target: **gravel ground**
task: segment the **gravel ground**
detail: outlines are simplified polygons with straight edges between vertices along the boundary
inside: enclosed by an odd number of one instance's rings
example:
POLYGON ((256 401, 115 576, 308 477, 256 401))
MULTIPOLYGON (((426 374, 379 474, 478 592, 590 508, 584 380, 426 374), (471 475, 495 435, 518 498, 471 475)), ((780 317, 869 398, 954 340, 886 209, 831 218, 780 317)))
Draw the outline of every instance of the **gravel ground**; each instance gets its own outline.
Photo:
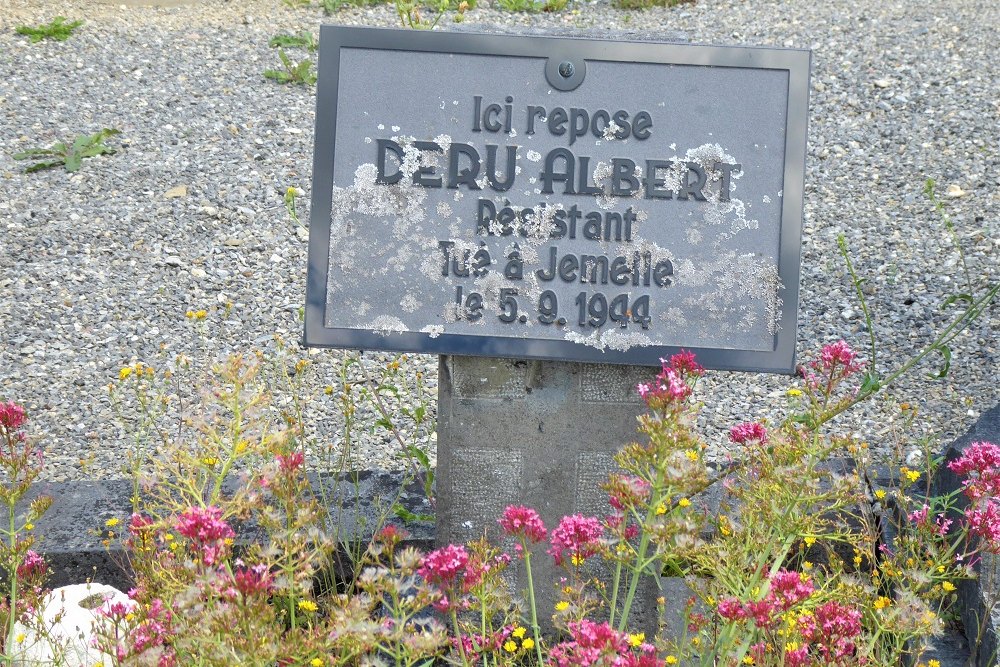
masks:
MULTIPOLYGON (((55 480, 120 476, 122 456, 132 441, 116 423, 107 389, 124 365, 140 361, 161 367, 180 352, 200 359, 251 347, 274 348, 273 335, 299 340, 306 267, 305 233, 286 213, 282 199, 288 185, 309 189, 315 90, 265 81, 260 72, 278 63, 267 39, 278 32, 314 31, 322 22, 398 26, 393 7, 350 10, 326 19, 318 9, 291 9, 278 0, 215 0, 167 9, 109 3, 0 1, 0 389, 0 396, 25 403, 47 454, 47 476, 55 480), (10 155, 104 127, 121 129, 119 154, 88 160, 76 175, 57 169, 29 175, 10 155), (13 27, 46 21, 56 14, 87 21, 69 41, 29 44, 13 27), (203 309, 208 316, 194 323, 184 313, 203 309)), ((521 15, 479 8, 467 13, 468 24, 681 31, 696 43, 801 46, 814 50, 798 337, 800 359, 841 336, 860 349, 868 343, 861 315, 836 247, 837 233, 846 234, 875 315, 882 370, 894 368, 925 345, 949 318, 939 305, 964 283, 957 253, 945 226, 921 193, 925 178, 935 178, 964 250, 971 279, 980 287, 1000 279, 1000 60, 997 56, 1000 5, 993 0, 954 0, 944 3, 903 0, 758 0, 700 0, 697 4, 642 12, 615 10, 603 0, 554 15, 521 15)), ((953 344, 951 373, 945 381, 927 381, 938 360, 924 364, 880 399, 836 422, 839 430, 855 429, 886 457, 906 456, 897 446, 902 400, 920 408, 914 432, 935 446, 962 431, 1000 398, 998 376, 1000 308, 995 306, 953 344)), ((716 457, 725 454, 723 430, 735 421, 771 415, 781 406, 789 377, 714 372, 698 389, 706 405, 704 420, 716 457)), ((303 393, 317 396, 309 415, 326 455, 336 454, 340 427, 336 398, 322 391, 337 381, 346 354, 327 350, 304 353, 315 365, 304 378, 303 393)), ((360 430, 351 453, 358 465, 392 467, 398 447, 384 430, 360 430)), ((430 392, 436 387, 437 359, 417 356, 404 361, 397 381, 412 385, 419 372, 430 392)), ((370 373, 383 373, 388 356, 365 355, 370 373)))

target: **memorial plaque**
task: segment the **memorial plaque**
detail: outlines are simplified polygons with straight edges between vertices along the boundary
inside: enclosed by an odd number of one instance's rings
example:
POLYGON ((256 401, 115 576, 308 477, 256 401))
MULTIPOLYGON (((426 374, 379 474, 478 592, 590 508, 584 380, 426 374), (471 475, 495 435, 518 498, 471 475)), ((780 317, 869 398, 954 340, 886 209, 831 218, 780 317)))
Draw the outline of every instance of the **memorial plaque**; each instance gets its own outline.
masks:
POLYGON ((809 51, 625 42, 606 40, 322 27, 305 333, 306 345, 501 357, 648 365, 680 348, 691 349, 708 367, 792 372, 794 358, 809 62, 809 51))

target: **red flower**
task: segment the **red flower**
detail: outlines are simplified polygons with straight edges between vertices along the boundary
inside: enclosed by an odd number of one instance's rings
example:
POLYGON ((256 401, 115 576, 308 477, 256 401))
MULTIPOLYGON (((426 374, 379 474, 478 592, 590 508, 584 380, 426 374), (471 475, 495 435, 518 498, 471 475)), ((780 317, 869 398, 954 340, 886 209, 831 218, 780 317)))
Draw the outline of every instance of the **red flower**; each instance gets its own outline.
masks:
POLYGON ((580 515, 564 516, 555 530, 552 531, 550 540, 551 546, 548 553, 554 557, 557 564, 562 564, 565 557, 569 555, 574 565, 579 565, 578 560, 582 560, 594 555, 600 550, 600 541, 603 531, 603 527, 599 519, 580 515))
POLYGON ((453 584, 458 575, 463 572, 469 559, 469 555, 463 546, 450 544, 426 555, 423 559, 418 574, 428 581, 444 588, 453 584))
POLYGON ((537 543, 546 539, 547 531, 539 515, 534 509, 524 506, 511 505, 506 507, 498 522, 506 534, 517 537, 522 537, 533 543, 537 543))
POLYGON ((755 441, 762 444, 767 442, 767 431, 763 424, 756 422, 746 422, 732 427, 730 431, 730 440, 735 443, 740 444, 744 444, 755 441))
POLYGON ((8 434, 18 429, 24 424, 27 419, 26 414, 23 407, 11 401, 6 403, 0 402, 0 424, 8 434))

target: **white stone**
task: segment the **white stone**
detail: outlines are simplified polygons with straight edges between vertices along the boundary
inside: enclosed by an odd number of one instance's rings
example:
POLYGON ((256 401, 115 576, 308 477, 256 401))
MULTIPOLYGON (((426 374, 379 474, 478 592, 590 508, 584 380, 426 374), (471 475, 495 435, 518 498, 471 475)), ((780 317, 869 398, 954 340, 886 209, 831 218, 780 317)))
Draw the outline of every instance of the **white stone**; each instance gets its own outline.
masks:
POLYGON ((99 614, 109 609, 112 604, 119 602, 132 606, 132 602, 126 594, 113 587, 97 583, 66 586, 55 589, 45 596, 41 612, 43 627, 48 629, 44 636, 34 630, 19 623, 15 625, 15 638, 24 634, 24 640, 17 644, 11 654, 14 667, 37 667, 53 665, 57 656, 61 656, 62 660, 60 664, 110 667, 113 663, 110 657, 92 646, 95 628, 99 628, 99 624, 109 622, 99 614))

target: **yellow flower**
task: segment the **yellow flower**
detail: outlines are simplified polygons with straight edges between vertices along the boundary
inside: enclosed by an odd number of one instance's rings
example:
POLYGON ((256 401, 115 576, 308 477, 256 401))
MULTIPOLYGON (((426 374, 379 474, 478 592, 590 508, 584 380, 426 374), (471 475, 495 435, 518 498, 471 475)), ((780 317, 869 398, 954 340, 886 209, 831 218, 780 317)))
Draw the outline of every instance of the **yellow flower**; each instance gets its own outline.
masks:
POLYGON ((813 563, 809 561, 804 561, 802 564, 802 568, 805 572, 809 570, 813 567, 813 563))
POLYGON ((569 608, 569 602, 565 601, 559 601, 555 606, 556 611, 562 612, 569 608))
POLYGON ((876 610, 880 610, 891 606, 892 602, 890 598, 883 596, 879 596, 876 600, 873 605, 876 610))
POLYGON ((533 639, 529 637, 524 639, 522 643, 522 648, 526 650, 532 649, 535 645, 533 639))
POLYGON ((657 515, 661 515, 665 514, 667 510, 666 509, 665 505, 661 503, 661 504, 657 505, 656 509, 656 513, 657 515))
POLYGON ((919 471, 912 470, 904 466, 900 470, 901 476, 905 477, 909 483, 914 483, 919 479, 920 475, 919 471))
POLYGON ((507 652, 512 653, 516 652, 517 648, 517 644, 512 640, 508 640, 504 643, 503 647, 507 652))
POLYGON ((308 600, 300 600, 297 605, 300 610, 307 612, 315 612, 318 608, 315 602, 308 600))
POLYGON ((513 637, 521 639, 525 636, 526 632, 526 628, 520 626, 515 628, 513 632, 511 633, 513 637))
POLYGON ((699 456, 697 452, 693 449, 689 449, 685 451, 685 455, 689 460, 694 461, 698 461, 699 456))
POLYGON ((941 585, 945 592, 952 592, 956 590, 956 586, 949 581, 944 581, 941 585))
POLYGON ((123 380, 130 376, 134 370, 130 367, 123 367, 119 372, 119 379, 123 380))
POLYGON ((755 663, 753 656, 749 655, 745 656, 744 657, 742 661, 744 665, 754 665, 755 663))
POLYGON ((796 651, 798 648, 798 642, 789 642, 785 644, 785 652, 788 653, 796 651))
POLYGON ((937 571, 940 573, 944 573, 946 569, 945 566, 941 565, 940 564, 937 568, 937 571))
POLYGON ((638 647, 645 642, 645 633, 637 633, 635 634, 629 634, 628 640, 630 645, 634 647, 638 647))
POLYGON ((175 539, 173 534, 171 533, 166 533, 164 536, 164 540, 169 542, 175 539))
POLYGON ((313 658, 310 662, 310 666, 313 667, 322 667, 324 664, 323 660, 319 658, 313 658))
POLYGON ((578 554, 572 554, 571 561, 574 566, 579 566, 584 563, 585 559, 582 555, 578 554))
MULTIPOLYGON (((792 397, 798 397, 802 395, 802 390, 795 388, 791 388, 786 391, 787 396, 792 397)), ((747 664, 753 664, 752 663, 747 664)))
POLYGON ((30 531, 34 529, 34 524, 29 522, 25 524, 24 529, 30 531))
POLYGON ((670 655, 666 656, 665 661, 664 661, 666 665, 674 665, 678 664, 678 659, 673 655, 670 655))
POLYGON ((932 659, 928 661, 928 667, 941 667, 941 665, 939 661, 935 659, 932 659))
POLYGON ((218 463, 218 459, 215 457, 204 457, 199 460, 202 464, 208 467, 213 467, 218 463))
POLYGON ((862 562, 862 558, 860 555, 856 555, 853 559, 855 566, 860 566, 862 562))
POLYGON ((690 506, 691 502, 688 498, 681 498, 678 502, 678 506, 682 508, 686 508, 686 507, 690 506))
POLYGON ((119 525, 120 521, 117 517, 113 517, 105 521, 105 527, 112 528, 119 525))
POLYGON ((874 494, 877 499, 881 500, 885 499, 886 495, 887 495, 885 490, 879 489, 880 490, 876 490, 874 494))
POLYGON ((18 644, 20 644, 24 642, 27 636, 23 633, 19 633, 16 637, 15 639, 18 644))
POLYGON ((816 540, 816 538, 811 536, 807 536, 805 537, 804 538, 804 542, 807 547, 811 547, 815 544, 816 540))
POLYGON ((236 454, 241 454, 245 452, 248 448, 249 444, 246 440, 241 440, 236 443, 234 450, 236 454))

